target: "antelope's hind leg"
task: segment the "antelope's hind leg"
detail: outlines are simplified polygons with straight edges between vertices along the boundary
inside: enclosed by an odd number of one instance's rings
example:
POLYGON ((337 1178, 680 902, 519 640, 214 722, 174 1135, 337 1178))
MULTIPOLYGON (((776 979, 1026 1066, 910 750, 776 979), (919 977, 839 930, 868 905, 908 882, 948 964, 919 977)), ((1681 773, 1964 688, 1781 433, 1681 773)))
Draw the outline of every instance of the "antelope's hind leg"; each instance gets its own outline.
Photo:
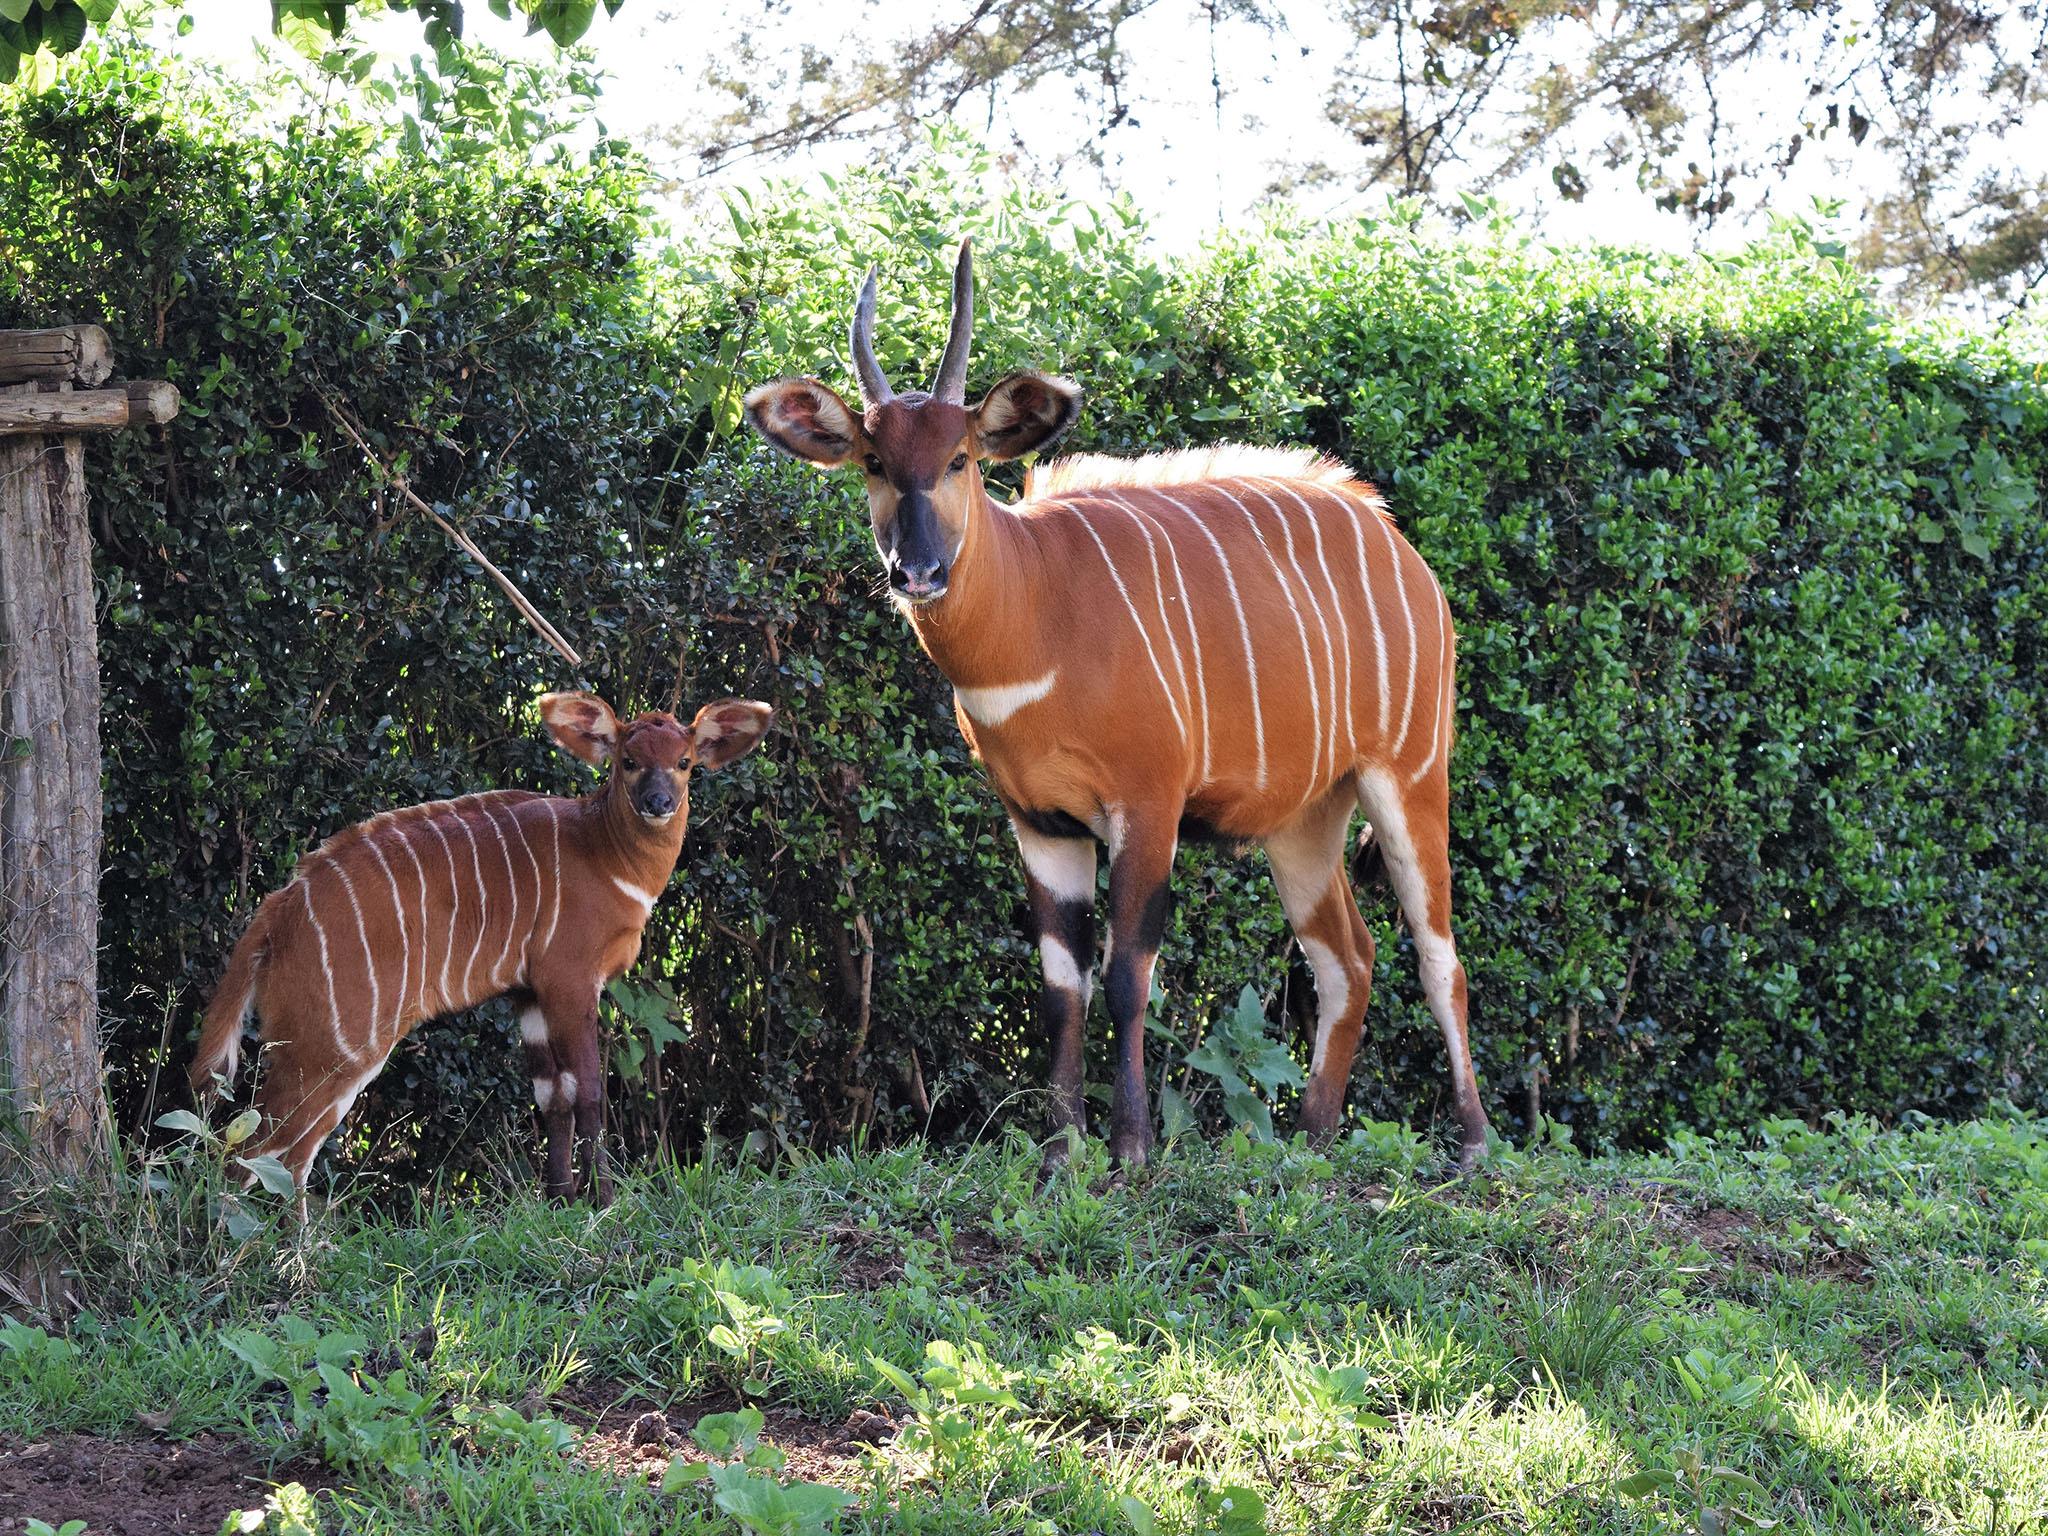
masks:
POLYGON ((1467 980, 1451 933, 1451 873, 1448 855, 1448 781, 1441 765, 1418 783, 1405 785, 1386 770, 1372 769, 1360 775, 1358 790, 1360 805, 1371 822, 1389 876, 1416 944, 1422 986, 1446 1042, 1456 1109, 1461 1125, 1461 1167, 1469 1171, 1485 1158, 1488 1120, 1479 1097, 1469 1049, 1467 980))
POLYGON ((364 1087, 381 1071, 388 1053, 361 1053, 351 1057, 333 1050, 330 1042, 318 1042, 327 1049, 311 1050, 297 1028, 289 1024, 274 1030, 267 1025, 254 1104, 262 1116, 262 1127, 244 1155, 276 1157, 291 1173, 303 1199, 312 1164, 325 1141, 344 1120, 364 1087))
POLYGON ((1305 809, 1292 823, 1263 840, 1275 882, 1290 925, 1316 979, 1317 1021, 1310 1076, 1300 1108, 1299 1128, 1317 1140, 1333 1137, 1341 1121, 1347 1084, 1368 1004, 1376 949, 1345 874, 1344 853, 1355 793, 1347 783, 1305 809))
POLYGON ((1022 823, 1012 821, 1025 867, 1033 928, 1040 952, 1042 975, 1038 1014, 1040 1026, 1053 1041, 1049 1139, 1044 1156, 1042 1177, 1050 1177, 1067 1162, 1071 1138, 1085 1134, 1084 1046, 1095 946, 1096 844, 1091 836, 1058 838, 1042 835, 1022 823))

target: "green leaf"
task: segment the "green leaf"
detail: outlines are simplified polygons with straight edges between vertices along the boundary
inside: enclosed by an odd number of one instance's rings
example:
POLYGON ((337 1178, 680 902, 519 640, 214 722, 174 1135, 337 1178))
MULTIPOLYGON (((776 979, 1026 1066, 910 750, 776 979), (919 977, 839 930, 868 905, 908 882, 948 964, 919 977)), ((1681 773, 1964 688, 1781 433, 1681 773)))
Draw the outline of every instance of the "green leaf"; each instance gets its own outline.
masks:
POLYGON ((83 42, 88 26, 86 13, 76 0, 58 0, 57 4, 47 13, 44 36, 46 44, 58 55, 65 55, 75 51, 83 42))
POLYGON ((155 1122, 158 1128, 180 1132, 203 1139, 210 1137, 208 1128, 203 1120, 191 1111, 176 1109, 159 1116, 155 1122))
POLYGON ((1184 1095, 1171 1085, 1162 1087, 1160 1098, 1160 1110, 1163 1139, 1170 1141, 1192 1134, 1197 1129, 1197 1120, 1191 1105, 1184 1095))
POLYGON ((1148 1503, 1132 1495, 1122 1495, 1116 1501, 1116 1505, 1135 1536, 1156 1536, 1157 1522, 1155 1513, 1148 1503))
POLYGON ((1615 1483, 1614 1490, 1626 1498, 1640 1499, 1658 1491, 1671 1489, 1677 1485, 1676 1475, 1667 1469, 1647 1469, 1615 1483))
POLYGON ((35 4, 37 0, 0 0, 0 17, 12 22, 21 23, 35 4))
POLYGON ((662 1493, 673 1493, 682 1488, 701 1481, 708 1475, 710 1468, 709 1463, 701 1459, 687 1459, 677 1456, 672 1458, 662 1478, 660 1488, 662 1493))
POLYGON ((558 47, 567 47, 579 40, 591 24, 595 16, 596 0, 527 0, 530 15, 535 23, 546 30, 558 47))
POLYGON ((262 1121, 261 1112, 252 1107, 242 1111, 228 1124, 223 1133, 223 1140, 226 1147, 232 1149, 245 1141, 260 1128, 262 1121))
POLYGON ((253 1175, 266 1191, 281 1198, 289 1198, 297 1193, 296 1181, 290 1170, 274 1156, 260 1155, 255 1157, 235 1158, 236 1163, 253 1175))

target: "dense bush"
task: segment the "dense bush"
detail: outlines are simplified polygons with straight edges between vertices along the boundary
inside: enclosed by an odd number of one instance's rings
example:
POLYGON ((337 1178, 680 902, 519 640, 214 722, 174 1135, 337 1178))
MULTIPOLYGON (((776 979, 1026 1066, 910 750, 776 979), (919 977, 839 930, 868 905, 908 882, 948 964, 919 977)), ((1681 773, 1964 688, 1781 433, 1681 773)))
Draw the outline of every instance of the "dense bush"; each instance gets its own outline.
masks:
MULTIPOLYGON (((541 154, 307 110, 249 138, 260 105, 193 91, 124 56, 89 63, 49 95, 0 103, 0 324, 102 320, 132 374, 174 378, 189 408, 167 432, 94 444, 109 752, 104 987, 118 1104, 137 1120, 251 905, 311 839, 378 806, 490 783, 572 789, 582 774, 538 741, 531 696, 581 682, 635 706, 719 692, 769 697, 783 713, 767 749, 699 790, 688 848, 616 1027, 629 1134, 641 1144, 747 1132, 816 1143, 862 1127, 973 1132, 1044 1080, 1014 854, 998 809, 956 737, 946 688, 883 603, 857 487, 777 462, 735 430, 742 388, 784 370, 846 379, 842 333, 853 276, 882 263, 881 359, 902 380, 935 365, 951 240, 975 233, 982 285, 975 378, 1030 361, 1076 374, 1091 391, 1077 446, 1126 450, 1223 438, 1311 440, 1378 482, 1450 593, 1463 638, 1453 837, 1478 1060, 1495 1116, 1511 1130, 1532 1101, 1603 1142, 1782 1110, 1966 1111, 1997 1095, 2042 1103, 2043 988, 2032 947, 2048 916, 2048 780, 2042 644, 2048 581, 2036 488, 2048 463, 2048 405, 2025 369, 1984 342, 1901 329, 1798 227, 1741 260, 1715 262, 1426 237, 1406 216, 1321 231, 1262 228, 1175 264, 1149 256, 1128 210, 1082 210, 988 181, 973 153, 943 143, 908 170, 736 202, 728 219, 662 241, 644 218, 640 169, 614 144, 541 154), (390 497, 335 425, 328 401, 352 411, 427 495, 451 508, 587 653, 574 679, 440 535, 390 497)), ((1189 1037, 1248 979, 1280 1001, 1287 931, 1258 861, 1186 854, 1164 960, 1161 1026, 1189 1037)), ((361 1135, 437 1158, 524 1113, 506 1021, 489 1013, 423 1030, 377 1086, 361 1135)), ((1352 1102, 1378 1116, 1427 1117, 1445 1079, 1407 945, 1386 942, 1352 1102)))

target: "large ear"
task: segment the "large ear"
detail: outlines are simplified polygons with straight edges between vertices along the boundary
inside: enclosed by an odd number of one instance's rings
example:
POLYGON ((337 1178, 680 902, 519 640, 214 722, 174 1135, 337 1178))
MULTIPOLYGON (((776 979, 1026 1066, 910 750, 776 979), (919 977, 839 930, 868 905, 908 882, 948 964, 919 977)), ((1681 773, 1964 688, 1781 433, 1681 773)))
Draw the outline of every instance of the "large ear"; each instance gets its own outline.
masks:
POLYGON ((1082 394, 1080 386, 1071 380, 1025 370, 1002 379, 971 412, 983 456, 996 460, 1011 460, 1047 446, 1072 426, 1079 416, 1082 394))
POLYGON ((617 720, 610 706, 594 695, 584 692, 555 692, 542 696, 539 706, 543 721, 555 741, 565 750, 594 766, 600 766, 608 760, 616 744, 617 720))
POLYGON ((773 718, 774 710, 764 703, 728 698, 701 707, 689 728, 696 762, 707 770, 715 770, 743 756, 759 743, 773 718))
POLYGON ((853 455, 862 434, 858 417, 832 389, 814 378, 775 380, 754 389, 745 396, 744 409, 749 420, 777 449, 825 468, 839 467, 853 455))

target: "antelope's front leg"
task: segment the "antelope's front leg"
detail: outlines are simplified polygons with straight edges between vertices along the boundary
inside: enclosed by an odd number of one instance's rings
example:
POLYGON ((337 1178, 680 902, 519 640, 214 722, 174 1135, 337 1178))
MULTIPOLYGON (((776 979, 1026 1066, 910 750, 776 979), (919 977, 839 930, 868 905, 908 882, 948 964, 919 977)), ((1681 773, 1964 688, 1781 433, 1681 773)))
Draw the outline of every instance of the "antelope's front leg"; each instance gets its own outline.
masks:
POLYGON ((1169 906, 1169 882, 1176 845, 1178 813, 1142 815, 1120 812, 1112 829, 1109 893, 1111 913, 1110 951, 1106 964, 1105 993, 1114 1028, 1116 1066, 1109 1150, 1113 1161, 1125 1170, 1143 1165, 1154 1140, 1144 1062, 1144 1028, 1152 973, 1169 906))
POLYGON ((1046 1148, 1044 1173, 1051 1174, 1067 1161, 1070 1129, 1076 1137, 1085 1133, 1084 1045, 1095 945, 1096 846, 1092 836, 1056 837, 1041 834, 1020 822, 1012 821, 1026 870, 1033 928, 1040 952, 1043 976, 1039 1007, 1040 1026, 1053 1040, 1050 1128, 1053 1138, 1046 1148))

